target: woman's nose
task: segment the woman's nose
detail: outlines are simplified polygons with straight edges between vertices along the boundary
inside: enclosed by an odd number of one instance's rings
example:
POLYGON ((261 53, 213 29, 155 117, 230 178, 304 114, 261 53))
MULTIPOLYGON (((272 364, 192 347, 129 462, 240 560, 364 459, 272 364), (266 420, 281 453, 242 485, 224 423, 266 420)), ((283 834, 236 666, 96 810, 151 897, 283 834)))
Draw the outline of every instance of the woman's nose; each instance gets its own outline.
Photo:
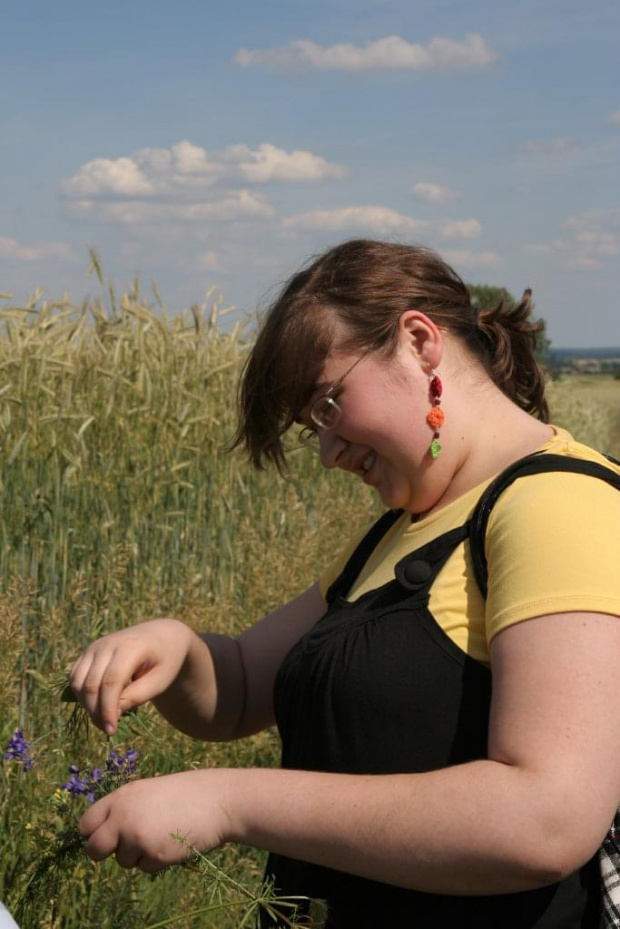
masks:
POLYGON ((341 453, 346 446, 346 442, 341 438, 333 430, 325 429, 319 429, 318 432, 320 447, 320 457, 323 467, 330 469, 337 467, 338 459, 341 453))

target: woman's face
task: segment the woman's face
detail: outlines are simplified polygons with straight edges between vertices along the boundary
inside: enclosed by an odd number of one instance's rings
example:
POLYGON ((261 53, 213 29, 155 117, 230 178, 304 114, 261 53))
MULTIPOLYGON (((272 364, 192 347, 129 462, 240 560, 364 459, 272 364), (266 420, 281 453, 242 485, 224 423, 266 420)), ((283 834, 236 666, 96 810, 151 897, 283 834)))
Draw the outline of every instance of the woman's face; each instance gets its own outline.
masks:
MULTIPOLYGON (((408 345, 399 343, 395 354, 388 358, 376 353, 369 353, 360 359, 360 354, 334 354, 327 359, 312 399, 314 402, 347 373, 333 397, 342 411, 337 424, 330 429, 318 428, 321 459, 326 468, 339 468, 352 472, 378 492, 385 506, 422 512, 432 506, 422 479, 430 464, 428 450, 432 437, 432 431, 425 419, 430 406, 428 375, 408 345)), ((304 422, 309 421, 311 402, 304 412, 304 422)))

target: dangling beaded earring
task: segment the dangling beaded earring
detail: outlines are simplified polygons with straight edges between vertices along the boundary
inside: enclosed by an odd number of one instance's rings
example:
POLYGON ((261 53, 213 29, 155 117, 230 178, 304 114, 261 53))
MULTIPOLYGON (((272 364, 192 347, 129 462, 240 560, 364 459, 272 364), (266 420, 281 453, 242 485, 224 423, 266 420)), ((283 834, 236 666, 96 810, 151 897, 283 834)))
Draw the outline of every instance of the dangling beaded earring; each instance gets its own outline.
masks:
POLYGON ((430 456, 434 460, 441 454, 442 447, 439 441, 440 435, 439 429, 445 421, 444 413, 440 405, 443 388, 442 387, 442 381, 432 368, 429 377, 429 393, 432 406, 426 417, 428 423, 434 431, 433 438, 429 448, 430 456))

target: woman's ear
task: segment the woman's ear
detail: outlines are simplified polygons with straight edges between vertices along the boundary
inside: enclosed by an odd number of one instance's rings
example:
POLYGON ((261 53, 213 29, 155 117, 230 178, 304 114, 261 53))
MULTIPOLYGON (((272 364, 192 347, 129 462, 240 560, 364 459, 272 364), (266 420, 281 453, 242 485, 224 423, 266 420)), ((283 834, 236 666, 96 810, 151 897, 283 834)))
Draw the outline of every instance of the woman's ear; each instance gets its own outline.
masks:
POLYGON ((403 348, 414 355, 425 368, 436 369, 440 365, 444 350, 444 340, 442 330, 423 313, 413 310, 403 312, 399 320, 399 339, 403 348))

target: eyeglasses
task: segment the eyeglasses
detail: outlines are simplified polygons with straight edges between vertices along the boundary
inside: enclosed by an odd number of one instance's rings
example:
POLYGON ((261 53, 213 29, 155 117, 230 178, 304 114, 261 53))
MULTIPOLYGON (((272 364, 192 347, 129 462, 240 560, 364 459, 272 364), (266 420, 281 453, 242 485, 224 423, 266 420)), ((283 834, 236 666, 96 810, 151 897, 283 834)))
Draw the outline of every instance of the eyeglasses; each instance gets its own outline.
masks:
POLYGON ((320 452, 320 443, 318 428, 327 430, 335 427, 341 418, 342 411, 334 396, 340 389, 346 377, 368 353, 368 350, 358 358, 331 387, 312 404, 310 411, 310 418, 316 426, 306 426, 299 432, 299 441, 301 445, 316 452, 320 452))

